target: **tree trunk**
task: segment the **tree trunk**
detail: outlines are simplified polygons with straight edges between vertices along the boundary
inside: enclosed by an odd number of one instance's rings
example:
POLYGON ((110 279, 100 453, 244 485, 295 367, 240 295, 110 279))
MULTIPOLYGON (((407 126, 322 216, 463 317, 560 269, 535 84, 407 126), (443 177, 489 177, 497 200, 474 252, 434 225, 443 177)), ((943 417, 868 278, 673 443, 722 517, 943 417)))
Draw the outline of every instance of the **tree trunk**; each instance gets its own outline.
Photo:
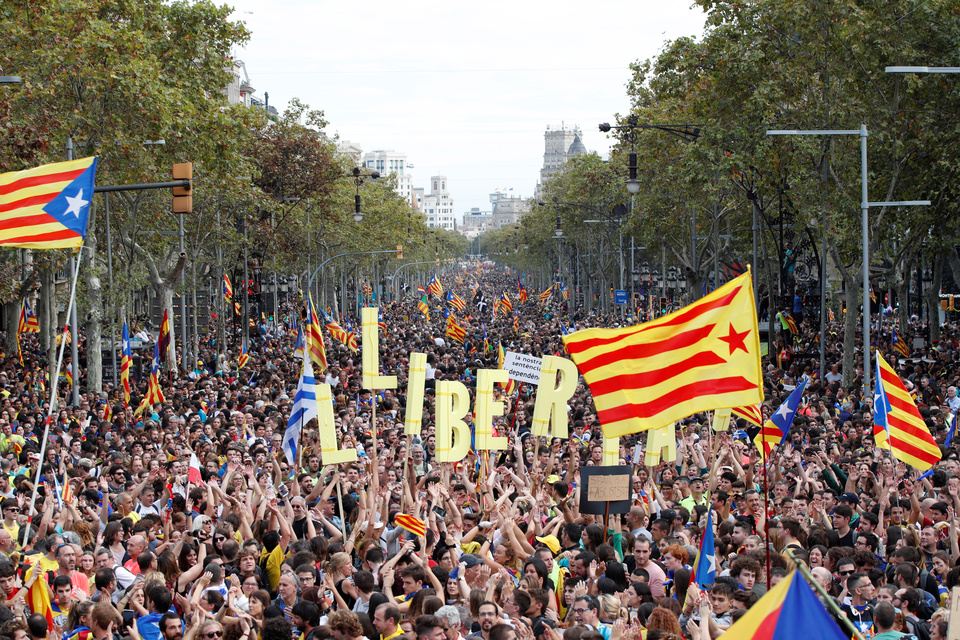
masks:
POLYGON ((944 256, 941 254, 933 257, 932 274, 933 280, 927 290, 924 292, 928 309, 930 347, 940 340, 940 324, 939 320, 940 304, 940 299, 939 294, 941 289, 944 261, 944 256))
POLYGON ((910 283, 910 268, 909 264, 905 264, 903 277, 898 282, 896 288, 896 292, 898 303, 898 316, 900 327, 900 333, 898 334, 902 339, 906 339, 906 331, 909 326, 909 309, 906 303, 907 299, 907 293, 910 283))
MULTIPOLYGON (((103 390, 102 377, 102 336, 103 300, 101 282, 96 258, 97 240, 95 232, 91 231, 87 235, 84 242, 83 263, 89 308, 86 317, 86 348, 87 366, 86 389, 88 393, 100 394, 103 390)), ((95 230, 96 200, 90 204, 89 211, 88 228, 95 230)))
POLYGON ((17 352, 19 318, 20 312, 19 302, 16 300, 4 303, 4 312, 6 320, 4 327, 6 334, 6 342, 5 349, 8 356, 17 352))
POLYGON ((52 255, 42 271, 42 290, 43 294, 41 306, 46 323, 46 330, 44 334, 44 324, 41 323, 41 349, 47 353, 49 376, 48 388, 52 388, 56 381, 55 376, 57 352, 56 347, 56 333, 59 322, 57 315, 57 298, 55 284, 55 259, 52 255))
MULTIPOLYGON (((844 277, 845 287, 844 299, 846 303, 846 312, 844 316, 844 327, 843 342, 842 383, 843 387, 848 388, 853 384, 856 361, 855 347, 858 324, 858 306, 861 301, 860 289, 856 278, 848 278, 846 273, 844 277)), ((864 345, 865 349, 869 350, 869 345, 864 345)), ((865 358, 869 361, 869 351, 865 358)))

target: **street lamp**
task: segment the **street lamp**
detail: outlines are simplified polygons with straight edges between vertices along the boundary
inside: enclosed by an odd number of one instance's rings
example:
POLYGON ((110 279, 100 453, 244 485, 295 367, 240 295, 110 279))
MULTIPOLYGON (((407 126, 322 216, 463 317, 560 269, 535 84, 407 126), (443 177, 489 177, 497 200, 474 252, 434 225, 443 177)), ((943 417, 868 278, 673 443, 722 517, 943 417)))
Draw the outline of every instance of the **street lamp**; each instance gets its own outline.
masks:
MULTIPOLYGON (((863 358, 863 375, 865 395, 870 392, 870 315, 869 238, 868 216, 870 207, 901 206, 929 206, 931 201, 870 202, 868 197, 867 126, 862 123, 858 130, 767 130, 766 135, 799 136, 857 135, 860 139, 861 171, 861 231, 863 280, 862 303, 863 308, 862 333, 864 347, 863 358)), ((825 310, 821 307, 821 350, 824 349, 823 332, 825 310)), ((826 228, 822 231, 826 234, 826 228)))
POLYGON ((379 172, 375 171, 367 174, 362 173, 360 168, 355 167, 352 171, 356 188, 355 201, 355 207, 353 215, 354 221, 358 223, 362 221, 363 217, 363 214, 361 210, 360 188, 365 182, 364 177, 376 181, 380 176, 379 172))
POLYGON ((699 126, 683 124, 658 124, 640 123, 637 116, 632 115, 627 118, 627 122, 623 125, 613 126, 608 123, 599 123, 599 131, 605 133, 615 130, 620 131, 623 140, 629 142, 630 148, 628 166, 628 178, 625 184, 627 191, 633 195, 640 192, 640 183, 637 177, 638 164, 635 149, 635 144, 637 140, 637 130, 650 129, 658 129, 678 136, 687 141, 692 141, 699 137, 700 131, 699 126))

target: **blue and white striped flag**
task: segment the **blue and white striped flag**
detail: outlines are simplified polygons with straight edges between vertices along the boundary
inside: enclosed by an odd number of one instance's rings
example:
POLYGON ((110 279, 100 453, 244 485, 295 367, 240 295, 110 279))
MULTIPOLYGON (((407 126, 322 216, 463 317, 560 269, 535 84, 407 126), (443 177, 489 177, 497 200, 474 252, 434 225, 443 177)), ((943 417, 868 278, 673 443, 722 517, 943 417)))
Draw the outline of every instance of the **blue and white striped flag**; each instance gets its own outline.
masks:
POLYGON ((296 464, 300 435, 302 426, 318 415, 318 410, 314 375, 310 358, 304 358, 302 373, 299 380, 292 411, 283 440, 282 448, 290 465, 296 464))

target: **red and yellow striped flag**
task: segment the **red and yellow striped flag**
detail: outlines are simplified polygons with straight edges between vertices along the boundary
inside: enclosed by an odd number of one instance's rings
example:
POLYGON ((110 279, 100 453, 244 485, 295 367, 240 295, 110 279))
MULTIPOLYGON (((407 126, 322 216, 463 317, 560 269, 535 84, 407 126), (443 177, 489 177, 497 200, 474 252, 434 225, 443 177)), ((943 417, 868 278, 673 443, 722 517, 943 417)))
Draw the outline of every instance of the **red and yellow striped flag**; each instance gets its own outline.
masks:
POLYGON ((250 356, 247 350, 246 342, 243 342, 241 352, 238 358, 238 370, 244 368, 249 361, 250 356))
POLYGON ((47 621, 48 632, 53 630, 54 615, 53 613, 49 587, 44 579, 40 562, 38 560, 28 572, 28 576, 25 581, 30 582, 30 577, 36 572, 41 572, 41 575, 34 580, 26 595, 26 602, 32 612, 39 613, 45 617, 47 621))
POLYGON ((319 319, 312 303, 312 298, 308 297, 307 305, 308 321, 306 328, 306 346, 312 362, 320 372, 324 371, 328 368, 328 363, 319 319))
POLYGON ((878 349, 876 354, 877 362, 877 376, 875 384, 874 415, 874 435, 875 443, 878 448, 888 448, 894 457, 921 471, 926 471, 941 459, 941 451, 927 427, 917 408, 913 399, 906 390, 898 375, 880 354, 878 349))
POLYGON ((762 409, 760 403, 745 406, 732 408, 732 413, 759 427, 763 427, 764 422, 762 409))
POLYGON ((414 516, 400 513, 395 516, 395 521, 397 525, 419 537, 425 537, 426 525, 424 521, 414 516))
POLYGON ((750 276, 747 272, 692 304, 668 315, 641 325, 619 329, 585 329, 562 337, 568 351, 589 385, 594 397, 598 415, 606 437, 616 437, 662 427, 701 411, 737 407, 762 402, 762 377, 756 308, 750 276))

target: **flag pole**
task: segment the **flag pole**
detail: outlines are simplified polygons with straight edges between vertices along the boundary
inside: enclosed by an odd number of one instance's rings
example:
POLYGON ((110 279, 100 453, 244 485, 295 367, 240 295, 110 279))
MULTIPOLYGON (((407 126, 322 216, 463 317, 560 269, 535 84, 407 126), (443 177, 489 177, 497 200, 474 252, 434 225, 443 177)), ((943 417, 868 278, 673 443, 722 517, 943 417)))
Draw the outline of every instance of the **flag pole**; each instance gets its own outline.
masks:
MULTIPOLYGON (((769 534, 769 507, 768 476, 768 460, 764 460, 763 469, 764 505, 764 543, 766 554, 766 581, 765 586, 769 590, 771 581, 771 560, 769 534)), ((773 451, 767 458, 772 458, 773 451)))
POLYGON ((817 593, 820 597, 821 602, 826 604, 835 619, 838 620, 845 630, 858 640, 864 640, 864 636, 859 631, 848 617, 842 611, 836 602, 814 578, 803 561, 797 559, 792 551, 788 546, 785 550, 789 558, 793 561, 796 566, 796 570, 799 571, 806 581, 817 593))
MULTIPOLYGON (((40 459, 34 480, 34 484, 27 514, 31 518, 37 496, 39 479, 42 470, 46 447, 49 437, 50 424, 53 416, 57 410, 58 390, 58 381, 67 342, 65 330, 60 346, 57 362, 50 386, 50 400, 48 412, 44 422, 44 434, 41 442, 40 459)), ((74 272, 67 312, 68 323, 76 301, 76 289, 80 268, 83 245, 81 245, 76 256, 77 267, 74 272)), ((28 519, 25 527, 24 538, 24 544, 28 544, 32 520, 28 519)), ((79 371, 77 367, 77 375, 79 378, 79 371)))

